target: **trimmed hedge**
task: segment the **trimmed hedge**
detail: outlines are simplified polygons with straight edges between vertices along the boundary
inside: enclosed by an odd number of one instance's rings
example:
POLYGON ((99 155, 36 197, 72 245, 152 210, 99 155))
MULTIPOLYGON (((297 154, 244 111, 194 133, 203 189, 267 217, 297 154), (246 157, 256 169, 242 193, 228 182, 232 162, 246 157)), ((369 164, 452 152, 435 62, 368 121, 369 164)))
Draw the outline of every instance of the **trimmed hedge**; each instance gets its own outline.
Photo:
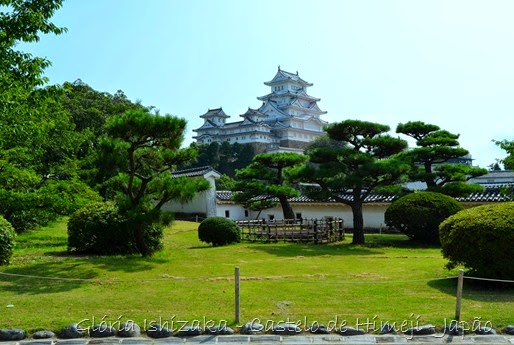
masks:
POLYGON ((164 229, 162 225, 157 223, 152 224, 130 219, 120 213, 119 209, 114 202, 109 201, 91 204, 82 208, 71 215, 68 221, 68 251, 105 255, 130 254, 138 253, 135 236, 135 226, 143 226, 144 240, 148 250, 147 255, 150 255, 163 248, 162 240, 164 236, 164 229))
POLYGON ((126 218, 119 214, 118 208, 114 202, 99 202, 83 207, 70 216, 68 223, 68 250, 82 253, 105 254, 109 255, 120 254, 128 254, 137 252, 134 242, 134 235, 127 223, 126 218))
POLYGON ((397 229, 415 241, 426 244, 439 244, 439 227, 440 223, 450 216, 464 209, 462 205, 452 197, 434 192, 416 192, 404 196, 394 201, 385 212, 385 221, 388 226, 393 227, 397 229))
POLYGON ((2 216, 0 216, 0 265, 5 265, 9 264, 12 255, 15 242, 16 233, 12 225, 2 216))
POLYGON ((447 266, 450 269, 462 264, 471 274, 481 277, 514 280, 514 266, 512 260, 514 253, 514 202, 508 202, 475 207, 462 211, 450 217, 440 225, 440 234, 443 256, 449 260, 447 266))
POLYGON ((214 246, 221 246, 232 243, 241 241, 241 230, 237 224, 230 219, 222 217, 209 217, 200 223, 198 230, 198 236, 200 241, 212 244, 214 246))

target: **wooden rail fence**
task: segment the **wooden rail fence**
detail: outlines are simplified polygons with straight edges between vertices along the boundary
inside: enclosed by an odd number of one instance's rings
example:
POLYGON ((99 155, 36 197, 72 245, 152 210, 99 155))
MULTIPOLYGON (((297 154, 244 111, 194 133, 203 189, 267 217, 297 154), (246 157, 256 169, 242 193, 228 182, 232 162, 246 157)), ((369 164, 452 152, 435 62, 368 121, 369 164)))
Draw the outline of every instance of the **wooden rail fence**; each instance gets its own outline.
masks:
POLYGON ((277 220, 258 220, 238 221, 237 224, 241 228, 243 241, 258 242, 276 242, 280 241, 289 242, 318 243, 330 243, 340 241, 344 239, 344 223, 342 219, 338 218, 331 218, 327 217, 322 219, 303 219, 293 220, 289 219, 277 220))

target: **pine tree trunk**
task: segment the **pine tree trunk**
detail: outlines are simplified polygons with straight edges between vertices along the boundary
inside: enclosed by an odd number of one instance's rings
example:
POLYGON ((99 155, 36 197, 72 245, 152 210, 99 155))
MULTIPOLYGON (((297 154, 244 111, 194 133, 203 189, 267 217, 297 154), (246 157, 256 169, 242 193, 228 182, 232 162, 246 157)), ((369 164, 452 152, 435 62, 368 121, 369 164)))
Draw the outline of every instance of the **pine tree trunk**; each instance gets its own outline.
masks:
POLYGON ((144 233, 144 225, 142 224, 137 224, 136 227, 134 234, 135 235, 135 239, 136 247, 139 252, 142 256, 148 256, 149 254, 149 249, 146 243, 144 233))
POLYGON ((288 197, 279 197, 279 201, 281 205, 283 211, 283 215, 284 219, 295 219, 295 215, 293 210, 287 198, 288 197))
POLYGON ((354 202, 354 204, 352 204, 353 222, 353 237, 352 244, 365 244, 364 232, 363 227, 363 221, 362 202, 354 202))

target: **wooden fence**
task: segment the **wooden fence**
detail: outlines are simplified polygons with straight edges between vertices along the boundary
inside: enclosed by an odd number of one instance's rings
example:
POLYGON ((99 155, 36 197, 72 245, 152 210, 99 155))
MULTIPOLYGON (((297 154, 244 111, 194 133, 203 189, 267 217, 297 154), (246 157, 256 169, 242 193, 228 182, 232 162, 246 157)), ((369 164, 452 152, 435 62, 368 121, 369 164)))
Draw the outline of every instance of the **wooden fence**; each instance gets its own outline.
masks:
POLYGON ((242 230, 242 241, 259 242, 276 242, 280 241, 289 242, 318 243, 330 243, 340 241, 344 239, 343 219, 327 217, 322 219, 280 220, 260 220, 238 221, 237 223, 242 230))

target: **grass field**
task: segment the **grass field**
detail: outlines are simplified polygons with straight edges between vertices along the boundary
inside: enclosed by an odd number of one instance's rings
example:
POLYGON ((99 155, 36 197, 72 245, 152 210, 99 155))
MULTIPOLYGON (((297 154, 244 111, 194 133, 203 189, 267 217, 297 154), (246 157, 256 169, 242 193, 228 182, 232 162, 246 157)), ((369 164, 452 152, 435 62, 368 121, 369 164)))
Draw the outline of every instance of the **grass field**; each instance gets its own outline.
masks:
MULTIPOLYGON (((116 325, 117 321, 135 320, 144 329, 152 320, 175 328, 183 322, 202 324, 211 320, 216 324, 224 321, 236 327, 234 307, 234 270, 237 265, 241 273, 241 324, 256 319, 264 324, 283 320, 297 322, 304 328, 315 322, 332 325, 345 323, 351 327, 376 328, 386 322, 412 325, 430 323, 440 327, 454 318, 456 286, 456 271, 447 271, 439 249, 414 246, 401 235, 367 235, 367 246, 351 246, 349 237, 343 242, 326 245, 283 243, 242 243, 225 247, 210 247, 198 241, 195 223, 177 221, 166 231, 165 249, 149 259, 136 256, 120 257, 72 256, 66 252, 66 223, 60 222, 39 230, 19 235, 11 265, 0 268, 0 328, 19 327, 31 332, 42 329, 59 330, 70 323, 79 322, 86 327, 103 321, 116 325)), ((514 289, 475 287, 465 280, 462 319, 470 323, 479 321, 484 325, 489 321, 497 330, 514 322, 514 289)))

